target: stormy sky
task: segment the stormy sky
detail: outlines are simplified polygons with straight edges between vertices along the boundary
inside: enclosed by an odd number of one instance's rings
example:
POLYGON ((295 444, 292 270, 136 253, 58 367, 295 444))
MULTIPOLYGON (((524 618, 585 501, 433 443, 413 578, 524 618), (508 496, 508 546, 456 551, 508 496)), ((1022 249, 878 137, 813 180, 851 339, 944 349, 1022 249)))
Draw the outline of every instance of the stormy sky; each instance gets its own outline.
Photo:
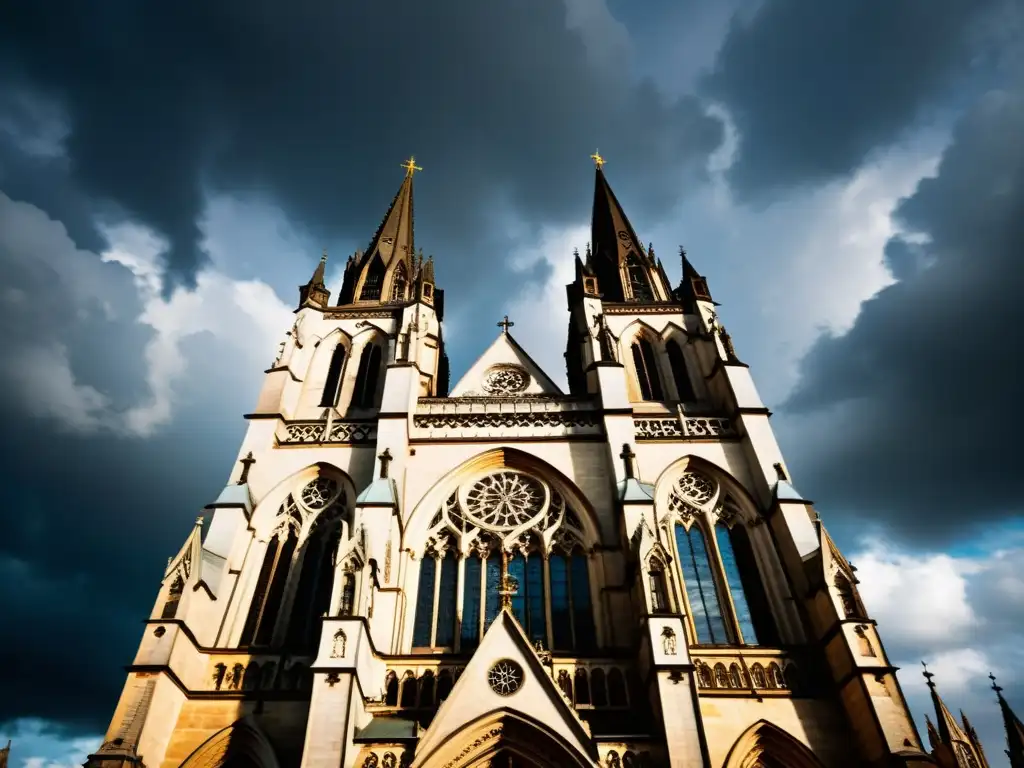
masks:
POLYGON ((0 740, 15 739, 14 766, 39 768, 78 765, 106 727, 165 563, 226 479, 250 408, 304 283, 325 247, 335 293, 345 256, 368 242, 401 178, 400 161, 416 154, 416 242, 433 255, 446 297, 446 334, 454 382, 490 342, 503 313, 517 322, 512 332, 556 380, 563 381, 564 284, 572 278, 572 249, 586 244, 595 147, 632 222, 677 279, 679 244, 708 278, 725 322, 769 405, 791 472, 859 570, 865 595, 919 722, 928 708, 917 660, 928 659, 950 706, 968 711, 994 765, 1004 765, 1001 726, 986 675, 993 670, 1018 712, 1024 709, 1024 524, 1017 489, 1024 353, 1017 341, 1024 310, 1024 13, 1018 0, 646 0, 388 1, 368 2, 190 0, 168 3, 9 0, 0 11, 0 317, 7 347, 0 364, 5 530, 0 543, 0 740))

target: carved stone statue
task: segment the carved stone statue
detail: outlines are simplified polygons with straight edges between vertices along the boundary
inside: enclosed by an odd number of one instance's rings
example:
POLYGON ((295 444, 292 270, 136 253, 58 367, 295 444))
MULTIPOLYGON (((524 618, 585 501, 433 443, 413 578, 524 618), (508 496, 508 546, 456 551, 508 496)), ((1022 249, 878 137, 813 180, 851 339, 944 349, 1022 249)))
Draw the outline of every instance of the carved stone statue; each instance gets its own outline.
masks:
POLYGON ((677 638, 674 630, 670 627, 667 626, 663 628, 661 635, 663 643, 663 650, 666 655, 677 655, 677 638))
POLYGON ((339 630, 334 634, 331 656, 331 658, 344 658, 346 650, 347 638, 343 630, 339 630))

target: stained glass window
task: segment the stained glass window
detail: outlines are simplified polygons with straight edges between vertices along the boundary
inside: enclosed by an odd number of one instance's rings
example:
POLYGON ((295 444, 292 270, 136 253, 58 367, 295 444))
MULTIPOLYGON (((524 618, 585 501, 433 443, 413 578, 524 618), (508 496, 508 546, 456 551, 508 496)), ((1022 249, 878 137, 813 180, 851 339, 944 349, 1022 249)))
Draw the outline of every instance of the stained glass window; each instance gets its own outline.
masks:
POLYGON ((696 400, 695 395, 681 346, 674 340, 669 340, 665 346, 677 392, 680 401, 689 402, 696 400))
POLYGON ((501 604, 501 598, 500 594, 502 573, 500 557, 496 555, 488 558, 486 562, 485 585, 485 621, 484 632, 499 614, 501 604))
POLYGON ((430 647, 434 615, 434 595, 436 564, 434 557, 427 555, 421 561, 413 637, 413 647, 430 647))
POLYGON ((457 561, 453 552, 448 551, 442 559, 438 594, 437 611, 438 615, 436 634, 434 645, 438 647, 454 647, 454 641, 457 595, 457 561))
POLYGON ((481 600, 481 561, 479 557, 471 557, 465 560, 461 636, 461 649, 475 648, 479 641, 481 600))
POLYGON ((697 642, 701 644, 724 644, 729 643, 718 596, 714 581, 713 572, 703 533, 698 525, 692 525, 688 532, 682 525, 677 525, 675 533, 680 557, 682 574, 697 635, 697 642))
POLYGON ((342 373, 346 356, 346 349, 343 344, 338 343, 332 355, 320 403, 320 407, 329 407, 337 405, 342 373))
POLYGON ((376 393, 382 358, 381 347, 376 344, 369 344, 362 350, 352 401, 353 407, 373 407, 376 400, 376 393))
POLYGON ((377 254, 374 259, 367 273, 361 290, 360 297, 361 300, 379 300, 381 295, 382 285, 385 269, 382 259, 377 254))
POLYGON ((526 561, 526 588, 528 628, 526 633, 533 642, 542 641, 547 645, 547 634, 543 569, 543 560, 539 553, 535 553, 535 555, 526 561))
POLYGON ((551 606, 553 649, 562 650, 568 650, 573 648, 572 626, 570 596, 569 570, 566 557, 561 555, 552 555, 549 560, 551 592, 551 606))
POLYGON ((593 650, 596 646, 596 640, 591 599, 588 564, 586 555, 579 553, 572 555, 571 570, 571 587, 573 624, 577 650, 584 651, 593 650))

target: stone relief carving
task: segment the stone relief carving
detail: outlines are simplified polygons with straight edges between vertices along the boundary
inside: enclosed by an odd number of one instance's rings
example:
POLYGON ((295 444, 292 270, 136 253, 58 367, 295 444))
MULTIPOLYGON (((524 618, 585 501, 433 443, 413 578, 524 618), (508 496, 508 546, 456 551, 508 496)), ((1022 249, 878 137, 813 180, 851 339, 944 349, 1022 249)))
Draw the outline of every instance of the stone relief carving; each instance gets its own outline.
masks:
POLYGON ((671 627, 665 626, 662 630, 661 634, 664 654, 669 655, 677 655, 677 639, 676 634, 671 627))
POLYGON ((332 645, 331 658, 344 658, 345 656, 347 641, 347 637, 343 630, 339 629, 334 636, 332 645))
POLYGON ((526 370, 520 366, 504 364, 490 367, 484 374, 481 385, 485 392, 492 395, 510 395, 519 394, 527 388, 530 382, 530 377, 526 370))

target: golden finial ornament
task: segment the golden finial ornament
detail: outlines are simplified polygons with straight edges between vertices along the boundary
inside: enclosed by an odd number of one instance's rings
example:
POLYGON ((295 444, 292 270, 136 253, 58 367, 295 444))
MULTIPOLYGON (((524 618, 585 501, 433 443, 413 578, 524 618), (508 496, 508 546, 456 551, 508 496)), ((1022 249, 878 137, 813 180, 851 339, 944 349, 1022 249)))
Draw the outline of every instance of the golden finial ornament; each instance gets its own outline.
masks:
POLYGON ((599 150, 596 150, 594 154, 589 157, 594 161, 596 169, 601 169, 606 162, 604 158, 599 154, 599 150))
POLYGON ((414 156, 410 156, 410 157, 406 162, 402 164, 402 167, 406 169, 406 175, 411 176, 417 171, 421 171, 424 169, 416 165, 414 156))

